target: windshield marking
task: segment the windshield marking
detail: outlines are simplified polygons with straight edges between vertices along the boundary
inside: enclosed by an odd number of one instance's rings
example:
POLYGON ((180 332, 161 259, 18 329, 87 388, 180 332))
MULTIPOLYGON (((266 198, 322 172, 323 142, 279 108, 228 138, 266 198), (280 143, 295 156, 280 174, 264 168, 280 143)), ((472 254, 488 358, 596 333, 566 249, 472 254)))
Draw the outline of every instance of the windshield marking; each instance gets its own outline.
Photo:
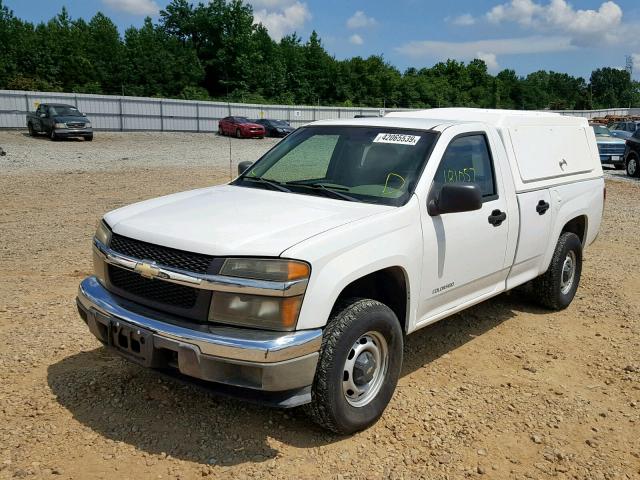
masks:
POLYGON ((395 144, 408 145, 415 146, 421 138, 420 136, 408 135, 404 134, 388 133, 379 133, 373 141, 373 143, 382 143, 395 144))

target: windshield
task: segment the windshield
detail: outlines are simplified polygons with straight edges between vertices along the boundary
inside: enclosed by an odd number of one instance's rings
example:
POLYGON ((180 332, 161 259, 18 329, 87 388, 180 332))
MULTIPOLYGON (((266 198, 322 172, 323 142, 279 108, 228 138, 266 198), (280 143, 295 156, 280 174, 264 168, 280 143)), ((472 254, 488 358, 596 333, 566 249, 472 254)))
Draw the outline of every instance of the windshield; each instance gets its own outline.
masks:
POLYGON ((611 133, 607 127, 594 125, 592 128, 597 136, 611 136, 611 133))
POLYGON ((281 120, 272 120, 270 121, 273 126, 280 127, 287 127, 291 126, 285 121, 281 120))
POLYGON ((245 117, 234 117, 235 120, 238 124, 251 123, 249 119, 245 117))
POLYGON ((437 137, 437 133, 430 131, 410 130, 381 127, 335 126, 317 126, 299 129, 285 139, 263 157, 237 181, 237 185, 268 188, 267 184, 256 179, 268 180, 272 184, 283 185, 292 193, 333 196, 338 197, 337 192, 345 199, 389 205, 402 205, 409 199, 425 164, 427 156, 437 137))
POLYGON ((50 106, 50 115, 69 116, 82 116, 82 115, 77 108, 70 106, 63 106, 57 105, 59 106, 50 106))

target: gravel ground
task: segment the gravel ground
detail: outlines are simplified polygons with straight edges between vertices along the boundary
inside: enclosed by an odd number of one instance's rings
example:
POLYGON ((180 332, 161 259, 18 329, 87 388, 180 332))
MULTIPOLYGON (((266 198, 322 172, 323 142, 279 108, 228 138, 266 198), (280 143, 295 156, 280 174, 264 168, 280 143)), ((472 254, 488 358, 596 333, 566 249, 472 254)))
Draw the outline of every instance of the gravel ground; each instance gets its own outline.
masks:
MULTIPOLYGON (((9 153, 0 159, 0 339, 0 478, 138 479, 247 478, 347 478, 635 479, 640 478, 640 263, 637 252, 640 235, 640 182, 609 182, 604 226, 596 243, 586 252, 582 283, 574 304, 564 312, 550 313, 533 305, 518 293, 505 294, 408 337, 403 371, 396 394, 382 419, 369 430, 350 437, 335 436, 316 427, 299 411, 278 411, 218 398, 203 390, 138 367, 108 353, 91 336, 75 311, 74 299, 78 281, 90 272, 90 241, 98 218, 107 210, 145 198, 219 182, 228 179, 228 140, 211 135, 167 134, 97 134, 94 143, 60 142, 29 138, 18 132, 0 132, 0 145, 9 153)), ((271 140, 232 141, 235 160, 253 159, 273 144, 271 140)))
POLYGON ((277 139, 238 139, 230 137, 221 137, 216 134, 139 132, 135 133, 107 132, 96 132, 93 142, 85 142, 81 139, 71 139, 54 143, 47 137, 28 138, 27 133, 19 131, 0 131, 0 146, 8 153, 0 162, 4 174, 19 174, 29 172, 57 172, 61 171, 106 172, 116 169, 128 169, 176 167, 185 168, 212 166, 218 168, 229 170, 230 149, 235 171, 239 162, 247 160, 255 160, 270 148, 277 143, 277 139))

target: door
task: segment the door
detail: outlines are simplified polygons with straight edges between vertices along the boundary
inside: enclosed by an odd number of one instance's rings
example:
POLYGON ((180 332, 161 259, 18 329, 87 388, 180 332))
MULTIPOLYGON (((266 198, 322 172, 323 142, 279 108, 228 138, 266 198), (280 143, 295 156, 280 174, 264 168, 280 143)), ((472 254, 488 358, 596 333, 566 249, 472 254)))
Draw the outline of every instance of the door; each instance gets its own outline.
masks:
POLYGON ((45 114, 45 108, 43 105, 39 105, 37 109, 36 110, 33 121, 33 125, 35 130, 39 132, 43 131, 43 118, 41 118, 41 114, 45 114))
POLYGON ((423 325, 444 317, 452 310, 489 296, 499 289, 503 290, 507 273, 505 266, 509 222, 513 220, 507 215, 508 207, 498 163, 494 165, 494 160, 486 134, 481 132, 461 135, 453 138, 446 149, 435 174, 431 189, 439 189, 446 183, 476 183, 482 192, 482 208, 475 211, 428 216, 426 205, 422 205, 421 217, 423 230, 423 277, 418 325, 423 325))

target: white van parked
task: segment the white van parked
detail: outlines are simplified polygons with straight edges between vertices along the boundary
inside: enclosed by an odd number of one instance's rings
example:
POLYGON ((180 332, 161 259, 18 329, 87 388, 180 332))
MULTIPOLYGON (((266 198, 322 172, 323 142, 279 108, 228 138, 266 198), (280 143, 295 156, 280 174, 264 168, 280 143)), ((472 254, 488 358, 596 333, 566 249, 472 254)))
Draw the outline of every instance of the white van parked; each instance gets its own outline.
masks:
POLYGON ((439 109, 391 114, 386 117, 315 122, 294 132, 252 165, 241 164, 239 177, 229 184, 180 193, 135 204, 105 214, 93 243, 95 274, 81 282, 78 297, 79 312, 94 336, 122 355, 144 366, 167 369, 215 383, 227 393, 288 408, 305 404, 314 420, 335 432, 348 433, 366 428, 380 417, 392 396, 401 370, 404 335, 529 281, 538 301, 552 310, 564 309, 572 302, 580 281, 583 251, 597 236, 602 217, 605 188, 595 136, 586 120, 549 113, 458 109, 439 109))

